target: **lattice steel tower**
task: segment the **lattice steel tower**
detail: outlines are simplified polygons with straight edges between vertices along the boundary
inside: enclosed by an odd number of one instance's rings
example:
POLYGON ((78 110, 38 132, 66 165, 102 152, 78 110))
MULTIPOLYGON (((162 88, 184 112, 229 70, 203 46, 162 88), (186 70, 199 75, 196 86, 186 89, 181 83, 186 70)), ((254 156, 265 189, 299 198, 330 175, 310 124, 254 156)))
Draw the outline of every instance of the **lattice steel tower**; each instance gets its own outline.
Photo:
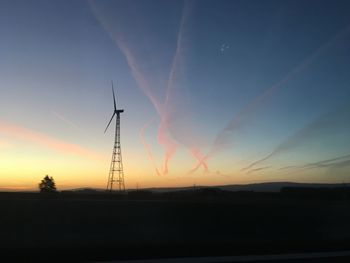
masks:
POLYGON ((113 185, 115 182, 118 183, 119 191, 125 191, 124 176, 122 158, 120 138, 120 114, 124 112, 124 110, 123 109, 117 110, 116 103, 115 95, 113 85, 113 81, 112 84, 112 90, 114 106, 114 111, 112 116, 105 130, 105 132, 106 132, 114 117, 116 115, 115 137, 113 151, 112 156, 109 173, 107 185, 107 191, 112 191, 113 189, 113 185))

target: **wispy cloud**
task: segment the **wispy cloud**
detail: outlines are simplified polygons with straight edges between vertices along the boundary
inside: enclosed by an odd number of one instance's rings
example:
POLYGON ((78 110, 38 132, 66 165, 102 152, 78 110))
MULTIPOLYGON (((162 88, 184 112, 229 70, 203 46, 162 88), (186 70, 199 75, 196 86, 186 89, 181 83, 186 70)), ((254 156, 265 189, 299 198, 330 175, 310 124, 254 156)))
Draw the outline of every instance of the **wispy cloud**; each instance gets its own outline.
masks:
POLYGON ((53 150, 65 154, 72 154, 81 157, 99 161, 103 159, 101 155, 93 151, 87 149, 76 144, 69 143, 59 139, 49 136, 45 134, 22 127, 17 125, 2 121, 0 121, 0 134, 2 134, 15 139, 20 140, 27 142, 53 150))

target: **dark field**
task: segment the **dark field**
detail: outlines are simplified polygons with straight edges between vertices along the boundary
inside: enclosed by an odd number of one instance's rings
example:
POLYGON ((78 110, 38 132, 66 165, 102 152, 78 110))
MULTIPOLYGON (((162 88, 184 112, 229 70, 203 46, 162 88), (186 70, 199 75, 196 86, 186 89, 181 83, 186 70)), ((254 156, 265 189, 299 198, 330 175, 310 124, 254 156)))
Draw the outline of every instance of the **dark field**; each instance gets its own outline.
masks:
POLYGON ((13 259, 38 261, 47 259, 65 261, 69 258, 77 261, 173 257, 242 255, 247 254, 274 254, 300 252, 333 251, 350 249, 350 200, 323 200, 316 198, 290 198, 279 193, 269 194, 233 194, 229 197, 187 196, 181 198, 165 195, 154 196, 149 194, 124 196, 99 194, 57 194, 49 195, 13 193, 0 193, 0 227, 1 231, 0 248, 2 257, 9 256, 13 259))

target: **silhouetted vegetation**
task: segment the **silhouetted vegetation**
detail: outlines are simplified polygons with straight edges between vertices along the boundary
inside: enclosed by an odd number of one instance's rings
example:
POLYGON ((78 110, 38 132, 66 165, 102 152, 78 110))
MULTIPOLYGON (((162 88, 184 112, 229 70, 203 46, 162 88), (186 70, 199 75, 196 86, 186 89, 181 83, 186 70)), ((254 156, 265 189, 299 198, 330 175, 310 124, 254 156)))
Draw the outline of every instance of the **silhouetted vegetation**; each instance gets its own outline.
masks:
POLYGON ((39 189, 41 193, 56 193, 57 191, 56 185, 54 180, 53 177, 49 177, 47 174, 41 181, 39 184, 39 189))

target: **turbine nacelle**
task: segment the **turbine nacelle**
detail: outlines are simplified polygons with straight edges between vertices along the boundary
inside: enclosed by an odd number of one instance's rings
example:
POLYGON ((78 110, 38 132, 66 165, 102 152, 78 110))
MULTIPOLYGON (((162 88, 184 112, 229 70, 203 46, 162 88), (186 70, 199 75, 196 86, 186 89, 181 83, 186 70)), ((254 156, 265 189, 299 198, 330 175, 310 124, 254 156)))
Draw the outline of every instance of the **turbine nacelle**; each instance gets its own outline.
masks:
POLYGON ((124 112, 124 110, 122 109, 118 110, 114 110, 116 111, 113 113, 119 114, 124 112))

